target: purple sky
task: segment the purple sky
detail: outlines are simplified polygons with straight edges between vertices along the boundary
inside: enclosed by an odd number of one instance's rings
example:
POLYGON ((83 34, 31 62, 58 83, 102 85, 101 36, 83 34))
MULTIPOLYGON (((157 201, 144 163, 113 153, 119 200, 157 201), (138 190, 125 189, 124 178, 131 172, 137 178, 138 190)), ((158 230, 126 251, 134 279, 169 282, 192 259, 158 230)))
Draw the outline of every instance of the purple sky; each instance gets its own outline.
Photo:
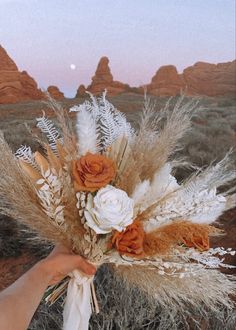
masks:
POLYGON ((46 89, 48 85, 57 85, 68 96, 74 96, 77 88, 81 83, 88 85, 95 71, 99 58, 105 55, 109 57, 111 69, 114 79, 136 86, 150 82, 151 78, 161 65, 174 64, 180 72, 186 67, 198 61, 204 61, 214 63, 230 61, 235 59, 235 0, 0 0, 0 43, 5 48, 21 70, 25 69, 33 76, 41 87, 46 89), (70 68, 71 64, 77 65, 75 71, 70 68))

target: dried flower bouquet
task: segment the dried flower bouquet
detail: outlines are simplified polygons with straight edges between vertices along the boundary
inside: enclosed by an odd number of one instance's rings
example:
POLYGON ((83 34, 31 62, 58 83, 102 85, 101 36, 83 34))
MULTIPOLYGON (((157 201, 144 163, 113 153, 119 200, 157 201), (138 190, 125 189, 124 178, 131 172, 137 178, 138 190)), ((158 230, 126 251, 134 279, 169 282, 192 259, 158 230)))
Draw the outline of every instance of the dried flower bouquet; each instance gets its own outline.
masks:
MULTIPOLYGON (((230 312, 234 309, 229 296, 234 293, 235 285, 231 278, 214 269, 221 267, 233 267, 223 263, 224 254, 235 254, 232 249, 210 248, 209 236, 224 234, 221 230, 212 225, 225 210, 234 207, 235 195, 226 191, 219 193, 218 188, 226 185, 236 177, 235 171, 230 168, 229 154, 218 163, 196 173, 180 185, 172 174, 172 170, 181 164, 181 160, 174 160, 174 154, 180 140, 191 125, 191 119, 196 107, 196 102, 186 102, 181 97, 172 110, 169 102, 162 111, 156 111, 146 98, 139 128, 136 132, 127 121, 125 115, 118 111, 107 99, 105 93, 99 98, 91 97, 91 101, 86 101, 81 105, 72 107, 69 111, 77 113, 76 134, 74 134, 67 112, 53 100, 49 98, 49 103, 56 113, 60 129, 56 128, 52 121, 43 116, 37 119, 37 126, 46 135, 48 142, 41 141, 43 152, 32 152, 30 147, 22 146, 13 155, 1 133, 0 142, 0 172, 0 193, 2 197, 0 211, 28 225, 44 238, 54 243, 61 243, 98 265, 109 263, 116 265, 115 271, 129 281, 147 292, 158 304, 177 309, 188 304, 195 306, 201 305, 201 312, 208 310, 223 318, 225 309, 230 312)), ((70 279, 53 289, 47 299, 54 302, 68 286, 68 290, 64 312, 64 329, 87 329, 91 312, 91 304, 98 311, 95 292, 92 278, 87 278, 75 270, 70 279)))

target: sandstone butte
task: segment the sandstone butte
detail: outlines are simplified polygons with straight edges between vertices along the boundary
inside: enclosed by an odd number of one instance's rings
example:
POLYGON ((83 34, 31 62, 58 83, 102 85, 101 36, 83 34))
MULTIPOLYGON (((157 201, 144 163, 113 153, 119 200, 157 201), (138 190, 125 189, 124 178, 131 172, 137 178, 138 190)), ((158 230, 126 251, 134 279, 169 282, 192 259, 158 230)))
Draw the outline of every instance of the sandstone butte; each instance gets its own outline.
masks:
POLYGON ((31 100, 38 100, 43 99, 44 96, 41 90, 37 88, 37 84, 33 78, 29 76, 27 72, 25 71, 20 72, 14 62, 9 56, 3 47, 0 44, 0 104, 14 103, 31 100))
POLYGON ((54 86, 52 85, 48 87, 47 90, 49 94, 50 94, 53 99, 58 100, 63 100, 64 98, 64 93, 61 92, 57 86, 54 86))
MULTIPOLYGON (((175 96, 180 94, 183 92, 188 95, 222 96, 236 96, 236 60, 225 63, 213 64, 202 62, 198 62, 192 66, 185 68, 182 74, 178 74, 176 67, 172 65, 168 65, 160 67, 152 79, 150 84, 146 84, 148 94, 159 96, 175 96)), ((91 83, 86 89, 84 85, 80 86, 77 91, 76 97, 83 96, 85 95, 86 90, 96 95, 101 94, 106 88, 109 96, 112 96, 129 92, 143 94, 144 90, 143 87, 131 87, 128 85, 114 80, 109 67, 109 59, 106 57, 102 57, 99 62, 91 83)))
MULTIPOLYGON (((99 62, 94 76, 92 77, 92 81, 90 85, 86 88, 86 91, 88 91, 95 95, 99 95, 100 94, 106 89, 109 96, 112 96, 120 94, 127 92, 130 92, 130 88, 131 89, 129 85, 118 81, 114 81, 109 65, 109 59, 106 57, 102 57, 99 62)), ((83 96, 85 95, 85 89, 84 85, 82 85, 78 88, 77 92, 76 97, 83 96)))

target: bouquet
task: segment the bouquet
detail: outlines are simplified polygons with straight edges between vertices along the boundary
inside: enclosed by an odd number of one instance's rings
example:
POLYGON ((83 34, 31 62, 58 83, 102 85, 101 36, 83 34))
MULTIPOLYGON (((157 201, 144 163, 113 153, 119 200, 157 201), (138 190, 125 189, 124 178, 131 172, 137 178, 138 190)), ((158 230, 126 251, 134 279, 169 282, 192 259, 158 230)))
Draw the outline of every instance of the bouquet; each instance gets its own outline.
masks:
MULTIPOLYGON (((227 184, 236 177, 235 171, 230 168, 230 155, 228 154, 219 163, 199 170, 181 184, 173 177, 173 171, 184 163, 183 159, 176 158, 174 152, 179 149, 179 141, 191 126, 191 119, 196 109, 196 102, 179 99, 173 107, 169 103, 160 111, 156 111, 152 103, 146 97, 138 128, 136 131, 126 119, 125 115, 117 110, 106 98, 106 93, 97 99, 92 95, 83 104, 71 107, 70 112, 76 112, 76 123, 74 128, 66 110, 52 99, 48 101, 56 114, 58 127, 44 115, 37 119, 37 126, 46 137, 46 141, 37 135, 42 150, 33 152, 29 146, 23 145, 13 154, 1 133, 0 142, 0 172, 1 212, 20 221, 35 230, 41 237, 54 243, 61 243, 98 266, 106 263, 115 265, 114 271, 126 280, 146 292, 160 305, 167 309, 184 314, 189 306, 198 309, 200 315, 214 312, 217 317, 225 318, 225 310, 231 312, 234 306, 229 296, 234 293, 235 285, 230 277, 219 272, 215 268, 234 267, 223 263, 225 254, 236 254, 232 249, 210 248, 210 236, 223 235, 223 231, 213 224, 224 211, 233 207, 235 199, 232 189, 227 191, 227 184)), ((67 289, 67 295, 64 308, 64 329, 76 330, 87 329, 92 311, 99 312, 93 280, 75 270, 68 279, 50 290, 47 300, 53 302, 67 289)))

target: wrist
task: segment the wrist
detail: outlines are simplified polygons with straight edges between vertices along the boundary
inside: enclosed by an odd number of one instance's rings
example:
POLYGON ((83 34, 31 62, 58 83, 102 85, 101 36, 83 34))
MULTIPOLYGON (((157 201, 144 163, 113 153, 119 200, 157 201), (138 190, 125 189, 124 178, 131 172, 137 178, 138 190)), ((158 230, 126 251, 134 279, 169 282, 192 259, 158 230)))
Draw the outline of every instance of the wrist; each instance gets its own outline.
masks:
POLYGON ((45 259, 44 259, 40 261, 34 266, 37 271, 39 274, 39 275, 45 283, 46 286, 50 285, 51 280, 52 282, 53 276, 53 272, 52 268, 45 259))

